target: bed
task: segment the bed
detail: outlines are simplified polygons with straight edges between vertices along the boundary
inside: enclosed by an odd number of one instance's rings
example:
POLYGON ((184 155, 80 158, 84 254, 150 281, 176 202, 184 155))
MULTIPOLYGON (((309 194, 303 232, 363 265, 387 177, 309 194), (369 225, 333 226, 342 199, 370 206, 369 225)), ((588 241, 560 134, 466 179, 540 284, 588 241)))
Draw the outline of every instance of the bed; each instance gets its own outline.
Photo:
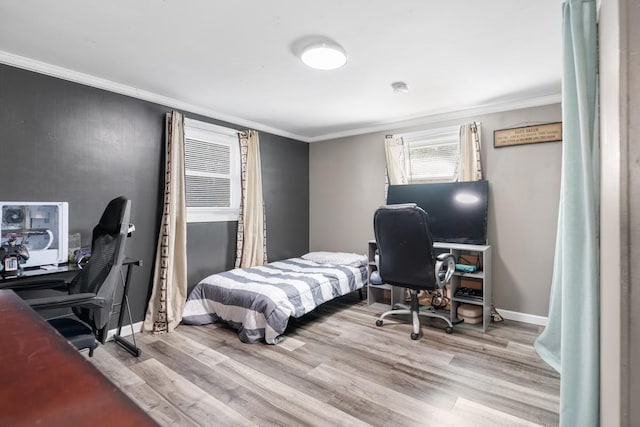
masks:
POLYGON ((199 282, 188 297, 183 314, 183 324, 200 325, 223 321, 237 329, 239 338, 243 343, 254 343, 264 341, 269 344, 276 344, 281 341, 290 317, 299 318, 324 303, 362 288, 367 280, 366 256, 354 254, 321 252, 314 252, 303 256, 270 263, 263 266, 231 270, 209 276, 199 282))

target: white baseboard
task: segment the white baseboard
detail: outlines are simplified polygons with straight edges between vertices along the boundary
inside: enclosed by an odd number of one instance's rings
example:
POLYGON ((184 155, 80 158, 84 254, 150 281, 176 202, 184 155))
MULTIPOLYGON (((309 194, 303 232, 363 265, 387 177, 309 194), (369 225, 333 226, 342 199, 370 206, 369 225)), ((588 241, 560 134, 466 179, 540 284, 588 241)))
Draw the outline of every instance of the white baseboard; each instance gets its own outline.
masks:
POLYGON ((548 322, 548 318, 543 316, 517 312, 503 309, 496 309, 501 316, 505 319, 543 326, 546 326, 548 322))
MULTIPOLYGON (((131 327, 128 325, 123 325, 120 336, 124 337, 129 336, 132 334, 131 327)), ((138 333, 142 331, 143 320, 139 322, 133 324, 133 331, 134 333, 138 333)), ((111 340, 116 333, 117 332, 117 328, 116 328, 109 330, 107 336, 107 341, 111 340)))

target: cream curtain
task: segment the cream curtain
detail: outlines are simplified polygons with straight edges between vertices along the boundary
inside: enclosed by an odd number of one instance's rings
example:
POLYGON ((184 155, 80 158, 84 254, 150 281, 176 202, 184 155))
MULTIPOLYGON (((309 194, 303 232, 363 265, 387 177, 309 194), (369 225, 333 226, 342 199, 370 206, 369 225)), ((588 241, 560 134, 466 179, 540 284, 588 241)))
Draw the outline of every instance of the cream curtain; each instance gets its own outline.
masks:
POLYGON ((482 163, 480 153, 481 146, 480 143, 479 129, 476 123, 465 124, 460 127, 460 158, 459 181, 475 181, 483 179, 482 163))
POLYGON ((261 168, 258 131, 251 131, 239 133, 239 139, 241 155, 241 166, 242 194, 238 224, 237 243, 237 250, 235 268, 243 268, 267 264, 266 235, 266 215, 264 205, 262 189, 261 168))
POLYGON ((385 149, 387 173, 389 185, 407 184, 408 182, 405 170, 404 147, 404 142, 402 137, 389 135, 385 137, 385 149))
POLYGON ((167 115, 164 195, 163 210, 156 255, 152 293, 143 326, 143 332, 162 333, 171 332, 181 321, 187 293, 186 256, 186 215, 185 192, 184 163, 184 119, 183 114, 176 112, 167 115))

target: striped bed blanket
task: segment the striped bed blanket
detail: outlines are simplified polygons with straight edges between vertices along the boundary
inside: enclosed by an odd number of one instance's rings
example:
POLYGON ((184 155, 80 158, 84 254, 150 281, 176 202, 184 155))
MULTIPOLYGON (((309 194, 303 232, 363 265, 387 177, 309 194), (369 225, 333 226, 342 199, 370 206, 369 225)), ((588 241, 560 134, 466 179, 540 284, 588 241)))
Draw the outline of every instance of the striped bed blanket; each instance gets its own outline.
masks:
POLYGON ((190 293, 183 314, 183 323, 197 325, 209 324, 221 320, 237 329, 241 342, 254 343, 263 339, 269 344, 275 344, 281 341, 290 317, 298 318, 311 311, 323 303, 362 288, 366 282, 367 276, 366 265, 354 266, 331 264, 322 264, 301 258, 291 258, 262 266, 233 270, 209 276, 201 281, 190 293))

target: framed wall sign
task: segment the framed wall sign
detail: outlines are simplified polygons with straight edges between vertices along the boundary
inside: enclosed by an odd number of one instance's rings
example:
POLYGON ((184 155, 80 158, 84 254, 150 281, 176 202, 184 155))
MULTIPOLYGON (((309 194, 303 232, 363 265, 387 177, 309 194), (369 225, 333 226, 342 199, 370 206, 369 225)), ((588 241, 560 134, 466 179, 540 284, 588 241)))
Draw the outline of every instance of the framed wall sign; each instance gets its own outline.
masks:
POLYGON ((494 130, 494 147, 498 148, 517 145, 521 145, 548 142, 562 141, 562 122, 538 125, 499 130, 494 130))

